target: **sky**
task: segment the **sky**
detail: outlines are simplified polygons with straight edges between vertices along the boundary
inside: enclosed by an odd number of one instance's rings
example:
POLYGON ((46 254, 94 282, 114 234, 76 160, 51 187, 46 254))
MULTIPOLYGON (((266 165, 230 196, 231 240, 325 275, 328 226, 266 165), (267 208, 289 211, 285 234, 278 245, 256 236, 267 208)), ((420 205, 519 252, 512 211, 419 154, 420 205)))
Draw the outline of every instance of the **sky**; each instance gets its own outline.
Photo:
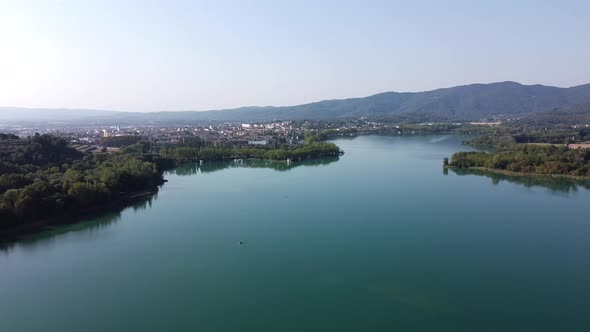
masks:
POLYGON ((85 108, 130 111, 204 110, 232 108, 243 106, 292 105, 328 99, 359 97, 387 91, 422 91, 465 84, 507 81, 568 87, 590 82, 590 1, 520 1, 393 1, 302 0, 296 1, 172 1, 109 1, 0 0, 0 106, 59 108, 85 108))

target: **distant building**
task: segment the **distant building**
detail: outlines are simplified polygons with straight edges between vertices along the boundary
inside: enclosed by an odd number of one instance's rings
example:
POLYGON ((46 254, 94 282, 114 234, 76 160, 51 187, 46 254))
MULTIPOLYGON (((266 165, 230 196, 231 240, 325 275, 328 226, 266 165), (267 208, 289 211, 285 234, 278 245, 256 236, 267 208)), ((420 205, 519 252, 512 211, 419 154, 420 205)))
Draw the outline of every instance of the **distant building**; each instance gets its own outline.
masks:
POLYGON ((237 139, 233 139, 229 141, 235 146, 247 146, 249 143, 249 141, 245 140, 237 139))
POLYGON ((248 145, 267 145, 268 143, 268 141, 266 140, 250 140, 252 141, 248 141, 248 145))
POLYGON ((491 126, 500 125, 501 123, 500 121, 490 122, 485 122, 481 121, 483 122, 471 122, 468 124, 474 125, 487 126, 491 126))

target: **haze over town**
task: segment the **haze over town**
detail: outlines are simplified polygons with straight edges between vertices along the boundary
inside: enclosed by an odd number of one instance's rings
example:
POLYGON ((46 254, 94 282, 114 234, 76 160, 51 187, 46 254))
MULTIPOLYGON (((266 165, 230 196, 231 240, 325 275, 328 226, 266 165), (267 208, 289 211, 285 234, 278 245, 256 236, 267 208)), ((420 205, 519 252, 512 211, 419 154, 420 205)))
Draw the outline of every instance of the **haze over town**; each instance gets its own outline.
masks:
POLYGON ((590 3, 586 1, 495 1, 486 3, 469 1, 330 1, 263 1, 227 3, 216 1, 5 1, 0 4, 0 74, 0 106, 47 108, 84 108, 129 111, 211 110, 253 105, 292 105, 337 98, 362 97, 386 91, 421 91, 479 82, 486 83, 511 80, 526 84, 539 84, 568 87, 587 83, 590 48, 585 31, 590 31, 590 3))

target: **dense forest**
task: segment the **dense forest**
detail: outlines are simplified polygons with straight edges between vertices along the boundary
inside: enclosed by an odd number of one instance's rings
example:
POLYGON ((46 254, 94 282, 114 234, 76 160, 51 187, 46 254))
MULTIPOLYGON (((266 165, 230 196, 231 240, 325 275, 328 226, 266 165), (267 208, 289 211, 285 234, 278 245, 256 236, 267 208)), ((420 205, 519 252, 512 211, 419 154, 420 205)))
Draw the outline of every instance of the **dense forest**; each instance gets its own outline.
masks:
POLYGON ((0 142, 0 230, 29 223, 41 219, 67 215, 74 215, 88 208, 105 205, 137 191, 153 189, 162 182, 162 170, 158 165, 158 160, 151 158, 142 158, 135 155, 101 153, 85 155, 67 146, 67 142, 61 138, 45 135, 35 135, 34 137, 23 139, 3 136, 0 142))
POLYGON ((173 159, 180 163, 185 162, 203 160, 203 161, 240 159, 244 159, 285 160, 289 159, 293 161, 297 161, 322 157, 338 157, 341 153, 340 149, 334 143, 320 142, 313 142, 308 144, 297 146, 292 146, 284 145, 277 148, 245 147, 187 147, 183 146, 179 147, 165 148, 161 149, 159 153, 162 157, 173 159))

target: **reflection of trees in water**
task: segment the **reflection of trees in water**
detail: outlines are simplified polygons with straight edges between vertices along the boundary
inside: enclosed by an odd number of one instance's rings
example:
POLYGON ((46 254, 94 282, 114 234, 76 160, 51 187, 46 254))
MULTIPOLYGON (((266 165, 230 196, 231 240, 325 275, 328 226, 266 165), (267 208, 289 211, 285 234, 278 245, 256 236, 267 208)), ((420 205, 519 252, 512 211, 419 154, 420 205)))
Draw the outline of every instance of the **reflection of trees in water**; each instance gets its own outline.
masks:
POLYGON ((79 233, 75 235, 91 238, 96 236, 104 230, 111 227, 121 219, 121 212, 126 209, 130 208, 136 211, 145 210, 152 206, 153 200, 157 199, 157 194, 148 196, 137 201, 130 205, 124 206, 101 215, 97 217, 93 217, 85 221, 69 224, 48 226, 46 230, 30 235, 26 235, 11 241, 0 242, 0 251, 10 252, 17 244, 21 250, 27 251, 44 250, 62 241, 59 236, 74 232, 79 233))
POLYGON ((136 201, 131 205, 124 208, 126 208, 130 207, 131 208, 135 211, 142 211, 152 207, 153 200, 157 200, 158 194, 157 190, 153 195, 151 195, 139 200, 140 201, 136 201))
POLYGON ((231 168, 268 168, 277 171, 288 171, 294 168, 299 167, 311 166, 315 167, 329 164, 339 160, 339 157, 334 157, 330 158, 323 158, 289 163, 280 161, 246 159, 241 159, 230 161, 209 161, 202 164, 192 163, 183 164, 170 171, 169 173, 181 176, 193 175, 199 173, 209 173, 231 168))
POLYGON ((535 175, 527 176, 510 175, 475 169, 453 168, 449 168, 453 173, 460 176, 469 175, 484 176, 491 179, 492 184, 496 185, 502 181, 505 181, 517 184, 522 185, 528 188, 535 187, 541 187, 546 188, 555 193, 568 193, 578 191, 580 188, 585 189, 590 189, 590 180, 586 180, 561 177, 543 176, 539 176, 535 175))

